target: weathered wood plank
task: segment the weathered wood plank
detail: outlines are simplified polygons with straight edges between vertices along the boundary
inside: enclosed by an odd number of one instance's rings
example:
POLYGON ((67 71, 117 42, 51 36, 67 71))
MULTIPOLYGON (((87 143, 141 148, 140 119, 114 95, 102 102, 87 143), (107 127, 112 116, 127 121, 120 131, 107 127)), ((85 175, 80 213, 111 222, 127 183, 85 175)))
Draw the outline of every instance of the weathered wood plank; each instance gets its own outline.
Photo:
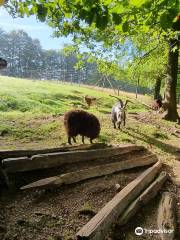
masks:
POLYGON ((166 180, 167 180, 168 176, 166 172, 161 172, 155 180, 144 190, 142 194, 135 199, 128 207, 118 220, 118 226, 124 225, 128 222, 130 218, 132 218, 141 207, 146 204, 153 198, 155 197, 162 186, 166 180))
POLYGON ((62 146, 58 148, 43 149, 23 150, 0 150, 0 160, 7 158, 11 158, 24 157, 30 157, 34 155, 41 154, 52 153, 59 152, 74 151, 79 150, 98 149, 106 147, 108 147, 108 145, 104 143, 96 143, 92 144, 83 144, 76 146, 78 145, 72 146, 62 146))
POLYGON ((81 170, 80 171, 72 172, 60 175, 61 176, 56 176, 40 180, 22 187, 20 188, 23 189, 33 188, 42 187, 58 187, 62 185, 76 183, 86 179, 103 176, 127 169, 129 169, 142 166, 146 166, 154 163, 158 161, 156 155, 152 154, 146 156, 140 157, 137 159, 132 159, 109 164, 100 165, 95 167, 81 170))
POLYGON ((82 228, 77 234, 77 239, 80 240, 100 240, 104 239, 112 224, 116 222, 118 218, 123 212, 128 205, 150 184, 154 179, 159 171, 160 171, 162 164, 159 160, 158 162, 151 167, 147 170, 143 172, 140 176, 130 183, 123 189, 109 202, 82 228))
POLYGON ((47 154, 35 155, 30 158, 13 158, 3 159, 2 162, 2 167, 5 168, 6 172, 20 172, 33 170, 38 169, 50 168, 53 167, 60 166, 63 164, 75 163, 85 161, 103 158, 107 158, 113 156, 115 156, 130 152, 134 150, 142 150, 143 148, 144 147, 133 145, 122 145, 122 146, 106 148, 104 149, 82 150, 65 152, 51 153, 47 154))
POLYGON ((164 192, 161 199, 159 207, 158 212, 157 224, 159 229, 165 231, 160 233, 160 236, 162 240, 174 240, 176 235, 177 226, 176 217, 176 202, 175 198, 173 194, 169 192, 164 192))
POLYGON ((6 185, 8 188, 10 186, 10 182, 8 177, 6 173, 2 168, 0 165, 0 181, 2 185, 6 185))

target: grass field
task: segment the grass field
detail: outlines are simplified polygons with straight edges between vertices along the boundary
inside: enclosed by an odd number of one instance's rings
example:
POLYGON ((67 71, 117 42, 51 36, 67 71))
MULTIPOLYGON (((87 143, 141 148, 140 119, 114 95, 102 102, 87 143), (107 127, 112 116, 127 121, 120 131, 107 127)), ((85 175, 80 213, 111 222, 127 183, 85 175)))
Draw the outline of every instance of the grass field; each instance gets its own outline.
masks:
MULTIPOLYGON (((66 136, 63 125, 63 113, 75 107, 81 108, 87 110, 87 108, 83 100, 83 96, 87 94, 98 98, 97 103, 89 111, 95 114, 99 117, 101 124, 101 132, 100 137, 95 141, 100 141, 110 143, 129 143, 142 144, 156 152, 168 157, 178 146, 178 136, 174 133, 180 130, 179 126, 174 123, 163 121, 158 114, 150 112, 143 104, 139 103, 143 99, 144 102, 150 102, 150 97, 146 96, 140 96, 136 102, 134 94, 124 93, 120 93, 120 97, 124 100, 129 99, 134 102, 128 104, 128 113, 127 126, 122 128, 122 130, 114 130, 111 122, 111 118, 110 114, 112 105, 117 101, 109 96, 108 90, 96 89, 74 85, 44 81, 37 81, 4 77, 0 77, 0 149, 32 148, 56 147, 67 142, 66 136)), ((86 140, 87 144, 90 141, 86 140)))

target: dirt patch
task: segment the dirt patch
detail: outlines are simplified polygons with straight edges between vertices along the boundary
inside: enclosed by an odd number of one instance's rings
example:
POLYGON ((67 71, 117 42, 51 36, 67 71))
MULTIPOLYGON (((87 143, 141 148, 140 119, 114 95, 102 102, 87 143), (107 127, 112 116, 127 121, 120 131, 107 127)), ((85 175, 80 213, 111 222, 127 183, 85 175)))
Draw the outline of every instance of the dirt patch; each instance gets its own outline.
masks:
MULTIPOLYGON (((87 205, 95 214, 110 200, 115 196, 116 192, 115 184, 119 184, 121 189, 137 177, 146 168, 138 168, 111 175, 86 181, 81 183, 50 190, 34 190, 11 192, 4 191, 1 197, 1 212, 0 225, 1 239, 12 240, 18 239, 19 240, 45 240, 56 240, 60 239, 67 240, 76 240, 75 235, 79 229, 91 219, 92 215, 87 213, 83 214, 82 209, 87 205)), ((167 183, 159 193, 157 198, 153 200, 146 206, 145 205, 132 221, 124 227, 115 227, 114 229, 109 235, 107 239, 111 240, 122 239, 152 239, 152 236, 147 234, 139 238, 134 233, 134 229, 138 226, 148 229, 156 229, 156 216, 159 200, 162 192, 166 190, 176 192, 176 190, 171 183, 167 183)), ((153 239, 160 239, 159 236, 154 236, 153 234, 153 239)))
MULTIPOLYGON (((141 174, 148 167, 142 167, 124 171, 116 174, 88 180, 79 183, 61 187, 56 189, 34 189, 22 191, 17 191, 10 192, 5 189, 2 192, 0 199, 0 239, 5 240, 76 240, 75 235, 81 227, 85 225, 102 207, 116 195, 117 191, 115 185, 120 184, 120 190, 141 174)), ((160 196, 163 191, 173 191, 177 196, 177 190, 172 183, 168 182, 161 190, 156 198, 150 202, 147 206, 143 206, 136 216, 126 226, 122 227, 115 226, 106 238, 109 240, 117 240, 124 239, 128 240, 135 239, 145 239, 149 240, 153 238, 155 240, 160 240, 159 236, 146 234, 141 237, 135 235, 134 231, 137 226, 148 229, 157 229, 156 223, 157 215, 156 217, 160 196)), ((88 161, 85 163, 72 164, 68 166, 65 165, 60 168, 29 172, 21 174, 13 175, 16 180, 16 186, 18 187, 22 185, 41 178, 67 172, 112 162, 123 160, 125 161, 133 157, 134 159, 144 155, 148 154, 148 151, 144 151, 127 153, 115 159, 111 158, 107 160, 103 159, 96 161, 88 161)))
POLYGON ((75 233, 85 224, 89 221, 92 216, 80 214, 79 211, 84 205, 88 204, 96 214, 116 193, 115 184, 119 183, 122 189, 125 186, 139 175, 142 170, 138 171, 118 174, 95 179, 54 190, 35 190, 12 193, 12 194, 4 192, 1 199, 4 206, 4 216, 5 220, 4 229, 4 239, 10 239, 27 240, 34 239, 38 240, 51 239, 67 239, 75 239, 75 233))

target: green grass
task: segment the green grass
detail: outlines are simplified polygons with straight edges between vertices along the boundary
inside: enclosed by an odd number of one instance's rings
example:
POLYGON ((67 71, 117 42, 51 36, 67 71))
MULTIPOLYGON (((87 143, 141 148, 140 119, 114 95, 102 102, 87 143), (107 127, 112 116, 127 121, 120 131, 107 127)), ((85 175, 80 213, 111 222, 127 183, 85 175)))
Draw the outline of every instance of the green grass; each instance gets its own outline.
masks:
MULTIPOLYGON (((3 77, 0 77, 0 112, 11 112, 13 111, 16 115, 16 112, 25 113, 31 113, 34 115, 50 114, 57 115, 62 114, 71 108, 75 105, 79 105, 85 107, 83 101, 82 103, 83 96, 87 94, 98 98, 98 110, 94 109, 94 112, 105 113, 110 111, 112 105, 115 100, 108 96, 108 94, 103 92, 83 87, 59 83, 60 84, 48 81, 45 82, 20 79, 3 77)), ((139 110, 143 110, 143 106, 140 104, 135 104, 137 105, 130 104, 129 109, 131 111, 139 110)), ((124 99, 124 96, 121 98, 124 99)))
MULTIPOLYGON (((33 148, 55 147, 67 142, 67 138, 65 132, 63 124, 63 114, 67 111, 75 107, 87 110, 97 115, 101 123, 101 132, 98 141, 110 143, 132 143, 144 145, 147 147, 152 147, 157 153, 169 154, 175 149, 168 145, 166 141, 178 139, 170 133, 170 129, 175 127, 175 124, 162 120, 151 113, 149 115, 145 106, 139 103, 141 99, 137 102, 134 98, 134 95, 121 92, 120 98, 124 100, 129 98, 133 103, 128 103, 128 112, 138 114, 136 115, 128 115, 127 126, 121 130, 114 129, 112 125, 110 113, 112 106, 117 100, 109 96, 109 92, 81 86, 58 83, 47 81, 38 81, 4 77, 0 77, 0 149, 33 148), (97 104, 88 109, 83 101, 83 97, 88 94, 97 98, 97 104), (141 120, 141 115, 144 120, 141 120)), ((149 97, 142 95, 142 101, 149 102, 149 97)))
MULTIPOLYGON (((7 140, 23 142, 41 141, 43 140, 56 139, 58 140, 58 144, 66 141, 65 135, 63 127, 61 115, 75 106, 88 110, 83 100, 84 95, 88 94, 97 98, 97 104, 92 107, 89 111, 93 112, 101 118, 105 117, 106 119, 107 114, 111 112, 111 108, 116 100, 110 97, 108 93, 74 85, 71 85, 46 81, 46 82, 12 78, 4 77, 0 77, 0 136, 7 140)), ((129 103, 129 111, 144 111, 143 105, 139 104, 134 105, 129 103)), ((107 138, 102 134, 100 137, 102 141, 107 141, 107 138)), ((123 96, 122 99, 129 99, 128 96, 123 96)))

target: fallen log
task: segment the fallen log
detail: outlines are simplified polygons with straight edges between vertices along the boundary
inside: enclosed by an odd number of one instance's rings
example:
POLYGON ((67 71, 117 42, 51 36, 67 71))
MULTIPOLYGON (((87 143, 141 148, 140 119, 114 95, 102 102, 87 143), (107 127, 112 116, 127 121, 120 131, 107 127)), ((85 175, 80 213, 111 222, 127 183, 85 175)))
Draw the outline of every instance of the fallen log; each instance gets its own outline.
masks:
POLYGON ((26 158, 13 158, 3 159, 2 162, 2 167, 5 168, 6 172, 20 172, 33 170, 38 169, 50 168, 60 166, 63 164, 75 163, 80 162, 91 160, 99 159, 102 158, 106 158, 119 155, 130 152, 136 150, 142 150, 143 148, 144 147, 133 145, 122 145, 122 146, 106 148, 104 149, 82 150, 65 152, 51 153, 47 154, 35 155, 30 158, 24 157, 26 158))
POLYGON ((51 153, 60 152, 72 151, 81 150, 99 149, 103 148, 108 147, 108 145, 104 143, 96 143, 92 144, 83 144, 76 146, 63 146, 58 148, 42 149, 24 150, 0 150, 0 160, 7 158, 12 158, 25 157, 30 157, 34 155, 41 154, 51 153))
POLYGON ((152 154, 150 155, 144 156, 137 159, 132 159, 109 164, 100 165, 92 168, 84 169, 79 171, 73 172, 68 173, 40 180, 21 187, 21 190, 32 188, 43 187, 58 187, 62 185, 70 184, 79 182, 86 179, 98 177, 111 174, 117 172, 127 169, 129 169, 142 166, 146 166, 154 163, 158 161, 156 155, 152 154))
POLYGON ((138 198, 131 203, 125 211, 120 217, 117 224, 119 226, 125 225, 129 220, 129 219, 133 217, 140 208, 144 205, 148 203, 148 201, 149 201, 156 196, 158 192, 166 180, 167 180, 168 176, 166 172, 161 172, 157 178, 150 184, 138 198))
POLYGON ((162 164, 159 160, 158 162, 151 167, 145 171, 138 177, 124 188, 110 201, 82 228, 80 230, 77 234, 77 239, 80 240, 100 240, 104 239, 107 234, 108 230, 111 228, 112 224, 116 222, 118 218, 132 201, 153 181, 159 171, 160 171, 162 164))
POLYGON ((160 236, 162 240, 173 240, 175 239, 177 226, 176 219, 176 202, 175 198, 173 194, 169 192, 164 192, 161 199, 158 211, 157 224, 160 231, 160 236))

